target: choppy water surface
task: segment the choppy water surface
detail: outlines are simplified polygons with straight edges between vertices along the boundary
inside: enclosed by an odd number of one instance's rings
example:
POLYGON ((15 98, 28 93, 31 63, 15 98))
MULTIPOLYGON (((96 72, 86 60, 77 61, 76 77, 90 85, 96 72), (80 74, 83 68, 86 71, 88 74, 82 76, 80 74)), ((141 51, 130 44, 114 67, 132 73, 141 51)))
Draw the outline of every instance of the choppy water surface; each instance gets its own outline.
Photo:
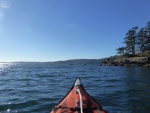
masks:
POLYGON ((58 103, 65 95, 70 89, 74 82, 76 78, 80 77, 83 85, 88 93, 96 100, 101 104, 104 109, 105 109, 110 113, 150 113, 150 68, 136 67, 106 67, 95 65, 56 65, 48 63, 0 63, 0 113, 49 113, 52 107, 58 104, 58 103))

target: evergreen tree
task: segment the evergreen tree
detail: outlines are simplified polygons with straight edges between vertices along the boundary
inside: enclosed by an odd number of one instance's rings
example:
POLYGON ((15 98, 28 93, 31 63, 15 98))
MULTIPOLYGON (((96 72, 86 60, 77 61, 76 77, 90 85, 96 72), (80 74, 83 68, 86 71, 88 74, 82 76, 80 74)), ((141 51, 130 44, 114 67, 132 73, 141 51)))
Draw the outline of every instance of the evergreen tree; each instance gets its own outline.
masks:
POLYGON ((130 54, 134 55, 136 52, 142 54, 143 56, 143 54, 147 55, 150 54, 150 21, 149 21, 146 26, 140 29, 138 33, 137 32, 138 27, 133 27, 131 30, 130 28, 126 34, 126 37, 124 39, 125 47, 120 47, 117 49, 116 49, 118 54, 122 54, 127 53, 125 54, 130 54))
POLYGON ((124 37, 124 42, 126 46, 125 47, 126 53, 129 54, 135 54, 136 46, 137 36, 136 31, 138 28, 139 27, 135 27, 129 30, 128 31, 125 38, 124 37))
POLYGON ((145 51, 147 39, 146 37, 146 33, 144 29, 145 28, 141 28, 137 35, 137 41, 138 39, 137 44, 137 46, 138 52, 142 54, 142 56, 145 51))
POLYGON ((145 48, 145 52, 146 52, 150 53, 150 21, 146 24, 148 25, 144 28, 146 41, 145 46, 146 44, 145 48))
POLYGON ((147 23, 147 24, 145 28, 146 32, 147 35, 150 36, 150 21, 148 22, 147 23))
POLYGON ((124 47, 118 47, 120 48, 116 49, 117 50, 117 54, 124 54, 125 52, 124 53, 125 49, 124 47))

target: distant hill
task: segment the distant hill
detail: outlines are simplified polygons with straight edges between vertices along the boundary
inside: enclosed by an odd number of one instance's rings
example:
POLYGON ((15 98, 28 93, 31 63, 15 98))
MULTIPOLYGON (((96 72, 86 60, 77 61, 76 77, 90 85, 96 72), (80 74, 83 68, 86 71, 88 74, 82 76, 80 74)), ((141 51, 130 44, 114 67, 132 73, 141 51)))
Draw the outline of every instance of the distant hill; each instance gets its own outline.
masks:
MULTIPOLYGON (((101 64, 103 60, 104 59, 71 59, 71 60, 57 61, 50 62, 52 61, 45 62, 31 61, 22 61, 12 62, 15 63, 44 63, 57 64, 62 64, 69 65, 80 64, 84 65, 93 64, 101 65, 101 64)), ((9 63, 7 62, 0 62, 1 63, 9 63)))
POLYGON ((77 64, 81 64, 85 65, 90 64, 95 64, 100 65, 103 59, 71 59, 73 60, 60 61, 50 62, 52 63, 65 64, 72 65, 77 64))

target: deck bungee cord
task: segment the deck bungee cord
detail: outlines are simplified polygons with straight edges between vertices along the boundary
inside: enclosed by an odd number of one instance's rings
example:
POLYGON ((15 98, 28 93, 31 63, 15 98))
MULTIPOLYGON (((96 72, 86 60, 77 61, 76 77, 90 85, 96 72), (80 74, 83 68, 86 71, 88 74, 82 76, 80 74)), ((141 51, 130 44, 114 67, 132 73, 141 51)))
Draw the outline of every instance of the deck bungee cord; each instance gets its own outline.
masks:
POLYGON ((82 96, 79 88, 77 87, 76 91, 79 93, 80 99, 80 107, 81 113, 83 113, 83 105, 82 96))

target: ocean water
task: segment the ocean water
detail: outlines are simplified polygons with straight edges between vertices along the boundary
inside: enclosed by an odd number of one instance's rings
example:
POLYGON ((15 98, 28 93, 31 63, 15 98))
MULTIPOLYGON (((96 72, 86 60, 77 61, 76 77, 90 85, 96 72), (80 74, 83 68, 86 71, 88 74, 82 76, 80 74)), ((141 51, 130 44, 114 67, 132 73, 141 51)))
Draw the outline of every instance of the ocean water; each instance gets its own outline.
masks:
POLYGON ((0 113, 49 113, 53 106, 57 105, 61 99, 65 96, 72 86, 76 78, 81 78, 82 83, 88 93, 106 110, 110 113, 150 113, 150 68, 136 67, 112 67, 93 65, 63 65, 47 63, 0 63, 0 113))

